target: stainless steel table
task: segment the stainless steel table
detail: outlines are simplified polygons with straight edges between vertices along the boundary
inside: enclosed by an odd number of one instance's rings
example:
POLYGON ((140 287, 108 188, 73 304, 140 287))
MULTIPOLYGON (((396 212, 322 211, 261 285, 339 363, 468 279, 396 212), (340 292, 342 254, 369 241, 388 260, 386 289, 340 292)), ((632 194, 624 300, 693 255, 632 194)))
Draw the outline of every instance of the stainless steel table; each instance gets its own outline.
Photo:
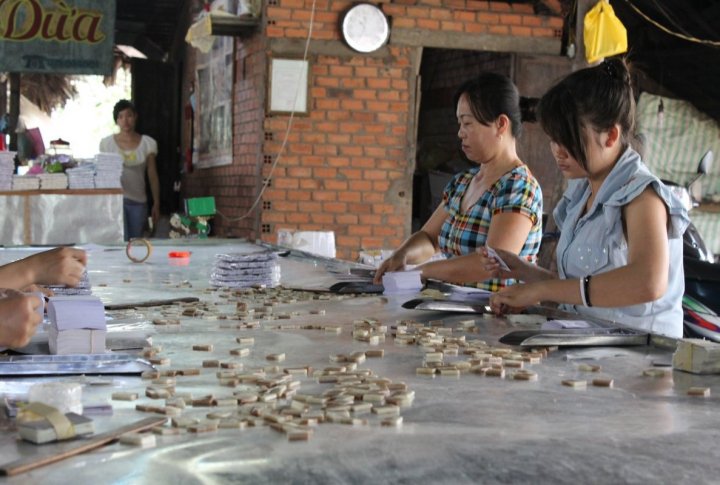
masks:
MULTIPOLYGON (((158 437, 157 447, 142 450, 118 443, 2 481, 13 483, 387 483, 715 483, 720 480, 717 446, 720 441, 720 377, 671 372, 664 378, 644 377, 641 372, 654 364, 670 363, 671 351, 652 347, 558 350, 531 368, 540 376, 535 383, 462 374, 460 378, 416 376, 423 354, 419 347, 395 345, 390 336, 376 348, 386 349, 383 359, 368 359, 358 367, 373 370, 377 375, 407 383, 416 394, 412 407, 403 409, 404 423, 400 428, 380 427, 372 415, 367 426, 320 424, 309 442, 289 442, 285 436, 266 427, 158 437), (560 385, 563 379, 598 377, 578 370, 578 362, 600 363, 602 376, 614 378, 613 388, 592 387, 580 391, 560 385), (692 386, 711 386, 713 395, 705 399, 685 395, 692 386)), ((226 321, 184 316, 180 326, 154 326, 153 345, 163 346, 162 355, 171 359, 171 368, 200 367, 206 358, 230 359, 229 350, 239 346, 234 339, 242 335, 256 338, 250 355, 241 359, 247 368, 268 366, 267 353, 286 353, 287 359, 280 366, 330 367, 329 355, 369 349, 369 345, 351 338, 353 320, 372 317, 390 325, 403 318, 423 322, 442 319, 445 327, 457 327, 459 321, 475 317, 477 331, 466 335, 494 344, 502 334, 518 327, 504 319, 404 310, 400 304, 411 297, 387 297, 375 295, 335 300, 313 300, 278 304, 273 314, 296 312, 288 320, 263 320, 257 330, 223 328, 226 321), (275 330, 279 324, 342 325, 340 335, 314 330, 275 330), (213 353, 192 351, 193 344, 213 344, 213 353), (309 313, 324 308, 324 316, 309 313)), ((120 248, 91 247, 89 270, 95 293, 109 304, 197 295, 206 302, 219 302, 218 311, 232 310, 235 303, 205 290, 215 254, 253 248, 242 241, 157 241, 151 258, 143 264, 131 263, 120 248), (179 249, 193 251, 189 266, 170 266, 166 252, 179 249)), ((149 416, 134 409, 138 402, 152 403, 147 397, 135 402, 109 401, 112 391, 144 391, 149 382, 136 377, 103 377, 110 385, 93 385, 100 378, 79 376, 70 378, 84 383, 84 404, 113 403, 113 416, 95 416, 97 433, 149 416)), ((328 286, 335 280, 324 260, 281 258, 283 283, 292 287, 328 286)), ((9 421, 4 421, 0 444, 3 462, 60 449, 68 444, 36 446, 18 441, 9 421)), ((217 385, 216 368, 204 368, 198 376, 177 379, 177 393, 230 395, 234 389, 217 385)), ((0 392, 21 394, 35 379, 2 379, 0 392)), ((310 378, 301 378, 301 389, 316 390, 323 387, 310 378)), ((215 409, 187 407, 184 414, 202 416, 215 409)), ((158 316, 157 309, 140 309, 146 322, 158 316)), ((0 262, 20 254, 3 252, 0 262)))

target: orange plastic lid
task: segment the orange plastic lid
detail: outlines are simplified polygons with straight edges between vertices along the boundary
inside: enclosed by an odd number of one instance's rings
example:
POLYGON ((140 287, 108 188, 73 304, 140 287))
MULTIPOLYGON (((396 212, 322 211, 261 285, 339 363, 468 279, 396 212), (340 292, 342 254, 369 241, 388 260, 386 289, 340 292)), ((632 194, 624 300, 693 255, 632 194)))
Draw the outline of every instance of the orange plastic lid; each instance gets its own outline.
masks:
POLYGON ((189 258, 191 254, 191 252, 187 251, 172 251, 168 253, 168 257, 173 258, 189 258))

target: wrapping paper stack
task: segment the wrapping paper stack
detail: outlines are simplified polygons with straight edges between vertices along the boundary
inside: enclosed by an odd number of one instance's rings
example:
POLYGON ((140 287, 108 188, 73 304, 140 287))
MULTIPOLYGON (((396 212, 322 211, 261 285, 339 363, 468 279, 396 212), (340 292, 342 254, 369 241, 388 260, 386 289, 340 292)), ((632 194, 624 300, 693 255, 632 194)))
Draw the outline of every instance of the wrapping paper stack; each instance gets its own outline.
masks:
POLYGON ((48 330, 50 354, 66 355, 73 354, 89 354, 106 353, 106 324, 104 306, 101 300, 97 297, 89 295, 76 295, 74 296, 54 296, 49 298, 48 305, 48 315, 50 322, 50 326, 48 330))
POLYGON ((280 268, 277 254, 270 251, 260 251, 262 252, 220 254, 216 255, 216 261, 210 279, 210 284, 217 287, 239 288, 256 287, 276 287, 280 281, 280 268))
POLYGON ((7 191, 12 189, 12 185, 14 169, 14 158, 16 152, 6 151, 0 151, 0 190, 7 191))
POLYGON ((40 181, 40 189, 66 189, 68 186, 68 176, 64 173, 44 173, 37 176, 40 181))
POLYGON ((71 287, 60 285, 49 285, 48 288, 52 290, 55 295, 88 295, 92 294, 92 287, 86 270, 82 276, 80 281, 77 286, 71 287))
POLYGON ((98 153, 95 158, 95 162, 96 170, 94 178, 94 183, 96 188, 121 188, 121 178, 123 167, 123 159, 121 155, 113 153, 98 153))
POLYGON ((22 190, 38 190, 40 187, 40 180, 37 176, 21 175, 14 175, 12 179, 12 189, 17 191, 22 190))
POLYGON ((94 178, 95 168, 91 165, 87 165, 65 170, 68 177, 68 185, 70 189, 91 189, 95 188, 94 178))

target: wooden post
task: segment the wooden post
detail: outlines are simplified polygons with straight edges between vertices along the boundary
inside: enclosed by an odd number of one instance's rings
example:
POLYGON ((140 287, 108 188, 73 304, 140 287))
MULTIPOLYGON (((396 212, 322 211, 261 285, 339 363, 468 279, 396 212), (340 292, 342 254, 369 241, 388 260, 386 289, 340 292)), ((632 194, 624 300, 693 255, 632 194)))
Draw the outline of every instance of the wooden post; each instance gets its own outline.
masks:
POLYGON ((9 73, 10 89, 10 107, 8 123, 8 131, 10 136, 9 149, 14 151, 18 148, 16 131, 19 118, 20 104, 20 73, 9 73))

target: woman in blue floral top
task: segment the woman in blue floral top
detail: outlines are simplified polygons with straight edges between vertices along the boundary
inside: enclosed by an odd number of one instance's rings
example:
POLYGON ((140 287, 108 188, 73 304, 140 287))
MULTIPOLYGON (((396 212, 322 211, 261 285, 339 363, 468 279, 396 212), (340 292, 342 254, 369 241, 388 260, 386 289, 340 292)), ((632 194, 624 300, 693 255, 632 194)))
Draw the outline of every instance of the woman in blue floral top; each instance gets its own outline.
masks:
POLYGON ((418 265, 424 279, 430 278, 496 290, 508 284, 509 280, 492 278, 492 273, 485 270, 486 246, 511 252, 530 262, 535 262, 541 239, 542 209, 542 193, 539 185, 528 168, 518 157, 516 150, 516 139, 521 133, 521 120, 518 90, 507 77, 493 73, 485 73, 462 85, 455 96, 456 114, 459 125, 458 135, 465 156, 478 166, 455 176, 445 189, 443 201, 423 227, 409 238, 381 265, 374 280, 379 283, 384 272, 404 270, 407 265, 418 265), (426 262, 439 251, 446 259, 426 262))

